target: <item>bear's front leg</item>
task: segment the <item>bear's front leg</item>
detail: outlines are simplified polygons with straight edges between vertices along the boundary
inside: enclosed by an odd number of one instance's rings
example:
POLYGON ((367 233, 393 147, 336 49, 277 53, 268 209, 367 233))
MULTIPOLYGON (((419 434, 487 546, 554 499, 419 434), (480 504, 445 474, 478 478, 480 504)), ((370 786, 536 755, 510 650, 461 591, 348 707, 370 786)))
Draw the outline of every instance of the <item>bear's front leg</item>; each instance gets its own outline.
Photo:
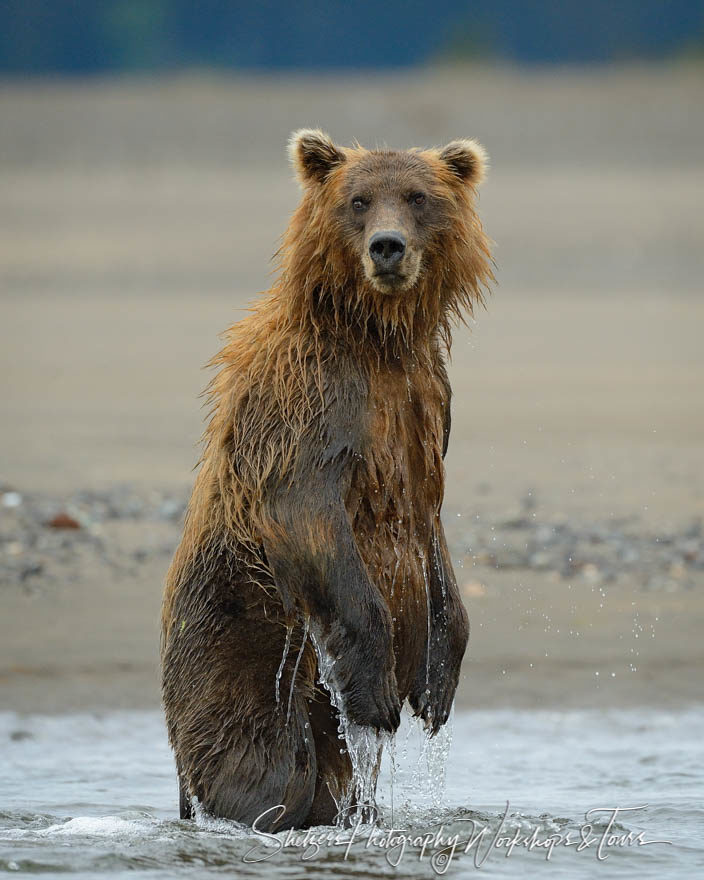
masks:
POLYGON ((346 615, 334 620, 324 641, 324 648, 333 660, 331 672, 332 684, 340 691, 347 716, 356 723, 391 732, 396 730, 400 722, 400 704, 394 667, 391 622, 389 611, 382 602, 371 602, 354 621, 346 615))
POLYGON ((269 507, 269 520, 263 538, 266 559, 288 613, 298 611, 310 617, 332 662, 331 678, 341 695, 345 712, 353 722, 378 729, 394 732, 400 723, 400 705, 394 668, 391 615, 386 603, 370 578, 358 549, 337 481, 323 469, 309 473, 305 488, 294 480, 275 492, 269 507))
POLYGON ((449 717, 459 678, 461 664, 469 638, 469 620, 458 590, 442 525, 439 516, 436 520, 428 556, 429 560, 429 612, 430 618, 429 633, 430 643, 419 667, 409 695, 409 701, 416 715, 421 717, 432 734, 436 734, 449 717))

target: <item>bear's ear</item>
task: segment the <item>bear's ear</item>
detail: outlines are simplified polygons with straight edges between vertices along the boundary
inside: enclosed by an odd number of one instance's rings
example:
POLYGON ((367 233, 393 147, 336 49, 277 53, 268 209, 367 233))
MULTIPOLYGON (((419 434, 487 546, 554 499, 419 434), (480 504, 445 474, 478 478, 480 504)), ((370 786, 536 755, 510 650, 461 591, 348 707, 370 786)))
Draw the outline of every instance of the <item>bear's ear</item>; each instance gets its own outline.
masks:
POLYGON ((488 156, 483 146, 473 139, 454 140, 439 151, 439 158, 447 164, 459 179, 466 183, 476 187, 484 180, 488 166, 488 156))
POLYGON ((334 168, 345 162, 346 156, 342 149, 336 146, 327 134, 319 130, 311 129, 302 129, 293 133, 289 141, 288 149, 290 158, 300 182, 304 184, 315 181, 323 182, 334 168))

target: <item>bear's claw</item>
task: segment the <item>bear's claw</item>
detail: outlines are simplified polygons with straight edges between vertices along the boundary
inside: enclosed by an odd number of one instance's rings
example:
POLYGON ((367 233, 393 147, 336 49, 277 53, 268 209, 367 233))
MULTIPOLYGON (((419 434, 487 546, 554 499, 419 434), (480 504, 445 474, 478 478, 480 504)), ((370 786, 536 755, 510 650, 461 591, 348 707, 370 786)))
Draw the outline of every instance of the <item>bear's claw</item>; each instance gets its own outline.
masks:
POLYGON ((441 684, 425 683, 422 688, 417 686, 409 695, 409 701, 415 717, 419 717, 423 720, 425 729, 433 736, 438 733, 441 727, 446 724, 449 717, 454 699, 455 687, 452 683, 446 681, 441 684))

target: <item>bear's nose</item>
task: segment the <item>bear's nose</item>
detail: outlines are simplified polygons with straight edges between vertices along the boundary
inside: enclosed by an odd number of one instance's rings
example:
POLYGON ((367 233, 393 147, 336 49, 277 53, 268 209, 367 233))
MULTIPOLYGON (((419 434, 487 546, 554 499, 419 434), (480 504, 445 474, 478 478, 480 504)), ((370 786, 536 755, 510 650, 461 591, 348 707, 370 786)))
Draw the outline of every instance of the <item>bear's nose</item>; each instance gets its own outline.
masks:
POLYGON ((404 237, 401 233, 394 231, 381 231, 376 233, 370 238, 369 253, 379 273, 393 272, 406 251, 406 242, 404 237))

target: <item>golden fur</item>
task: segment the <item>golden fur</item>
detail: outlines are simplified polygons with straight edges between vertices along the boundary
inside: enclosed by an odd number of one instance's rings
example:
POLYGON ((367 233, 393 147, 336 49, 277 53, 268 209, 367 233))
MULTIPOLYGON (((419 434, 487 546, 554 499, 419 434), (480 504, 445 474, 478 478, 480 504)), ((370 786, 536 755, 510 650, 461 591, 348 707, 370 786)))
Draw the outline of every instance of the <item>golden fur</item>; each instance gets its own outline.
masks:
MULTIPOLYGON (((457 595, 440 519, 449 424, 450 389, 445 368, 453 324, 472 312, 492 278, 490 248, 475 209, 476 189, 486 169, 485 151, 474 141, 456 141, 442 149, 397 152, 338 147, 319 131, 296 132, 290 150, 304 192, 279 249, 279 278, 245 318, 229 329, 223 350, 211 361, 217 372, 206 392, 211 406, 200 467, 187 514, 183 537, 169 570, 163 608, 162 659, 167 720, 185 796, 197 795, 212 812, 250 822, 250 813, 237 807, 239 795, 222 794, 235 777, 224 773, 232 754, 253 755, 233 705, 261 707, 260 736, 281 737, 271 728, 273 685, 242 702, 243 681, 231 667, 277 670, 286 628, 318 617, 339 661, 353 713, 365 723, 365 684, 354 682, 364 658, 390 668, 370 715, 394 726, 394 705, 406 698, 435 729, 447 718, 467 637, 466 616, 457 595), (396 193, 423 186, 424 206, 397 209, 421 269, 407 287, 382 292, 364 267, 365 232, 347 208, 355 185, 386 199, 383 220, 394 216, 396 193), (245 642, 265 632, 256 657, 245 642), (363 595, 344 589, 363 578, 363 595), (380 646, 388 629, 391 648, 380 646), (430 632, 430 612, 440 635, 430 632), (225 619, 220 609, 238 608, 225 619), (342 613, 346 621, 336 629, 335 620, 342 613), (353 541, 339 535, 350 527, 353 541)), ((318 783, 291 823, 324 819, 320 779, 343 784, 350 768, 334 759, 323 765, 328 735, 335 739, 336 715, 328 705, 316 735, 318 783)), ((305 641, 308 623, 299 640, 303 662, 290 675, 300 720, 311 710, 298 697, 326 702, 316 682, 316 657, 305 641)), ((257 764, 256 778, 265 778, 266 768, 257 764)))

